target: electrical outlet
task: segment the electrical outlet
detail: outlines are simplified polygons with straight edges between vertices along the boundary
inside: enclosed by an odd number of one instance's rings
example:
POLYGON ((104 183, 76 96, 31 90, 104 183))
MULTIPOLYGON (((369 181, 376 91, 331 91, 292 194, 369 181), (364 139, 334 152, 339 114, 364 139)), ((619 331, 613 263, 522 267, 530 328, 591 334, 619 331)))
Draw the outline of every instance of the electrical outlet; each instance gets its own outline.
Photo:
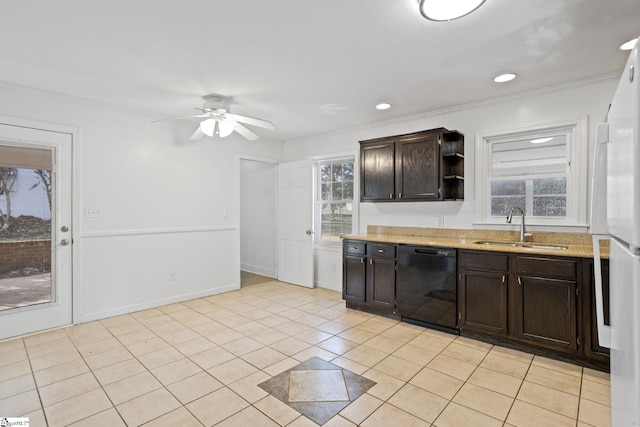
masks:
POLYGON ((227 218, 231 215, 230 214, 228 209, 224 209, 223 212, 223 217, 227 218))
POLYGON ((437 217, 438 221, 438 227, 444 227, 444 216, 439 216, 437 217))
POLYGON ((170 271, 169 274, 169 281, 176 281, 176 273, 172 271, 170 271))
POLYGON ((101 218, 102 216, 102 208, 98 207, 93 207, 91 208, 85 208, 84 211, 84 217, 87 218, 101 218))

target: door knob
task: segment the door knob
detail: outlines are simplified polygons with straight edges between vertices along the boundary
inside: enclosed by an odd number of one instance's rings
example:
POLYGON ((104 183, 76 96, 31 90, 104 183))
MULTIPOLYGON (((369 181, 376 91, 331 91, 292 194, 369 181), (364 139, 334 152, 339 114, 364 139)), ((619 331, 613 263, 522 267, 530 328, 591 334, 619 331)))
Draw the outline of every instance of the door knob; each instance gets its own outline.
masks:
POLYGON ((61 227, 60 231, 63 232, 67 232, 69 231, 69 227, 65 225, 61 227))
POLYGON ((308 235, 311 235, 312 234, 312 230, 308 229, 310 230, 306 230, 306 234, 308 235))
POLYGON ((60 245, 62 246, 66 246, 70 244, 68 243, 70 243, 68 239, 63 239, 60 241, 60 245))

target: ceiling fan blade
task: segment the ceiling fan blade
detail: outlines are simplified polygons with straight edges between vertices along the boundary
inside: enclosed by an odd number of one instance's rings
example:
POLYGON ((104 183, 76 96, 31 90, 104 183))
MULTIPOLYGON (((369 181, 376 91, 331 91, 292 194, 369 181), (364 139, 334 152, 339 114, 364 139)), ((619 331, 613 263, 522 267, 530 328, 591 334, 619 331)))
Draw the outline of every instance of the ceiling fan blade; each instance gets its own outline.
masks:
POLYGON ((234 127, 234 131, 235 131, 247 139, 252 141, 258 139, 258 135, 253 132, 239 123, 236 122, 235 126, 234 127))
POLYGON ((228 113, 228 115, 232 116, 236 121, 247 124, 260 127, 271 130, 275 129, 274 125, 270 122, 265 120, 254 118, 233 113, 228 113))
POLYGON ((202 114, 200 115, 194 115, 181 117, 171 118, 157 120, 150 122, 153 123, 167 121, 179 120, 183 119, 192 118, 198 118, 209 117, 209 115, 207 114, 202 114))
POLYGON ((204 135, 204 134, 200 128, 200 126, 198 126, 198 127, 191 137, 190 136, 190 140, 197 140, 203 137, 204 135))

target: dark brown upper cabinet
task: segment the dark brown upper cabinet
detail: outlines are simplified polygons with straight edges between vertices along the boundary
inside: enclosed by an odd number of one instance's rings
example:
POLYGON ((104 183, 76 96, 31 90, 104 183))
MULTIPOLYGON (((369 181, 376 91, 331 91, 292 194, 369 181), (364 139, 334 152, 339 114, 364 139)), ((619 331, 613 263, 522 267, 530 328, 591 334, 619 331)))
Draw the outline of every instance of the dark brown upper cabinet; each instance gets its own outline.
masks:
POLYGON ((464 198, 464 137, 461 133, 440 128, 409 134, 360 141, 361 202, 422 201, 460 200, 464 198))

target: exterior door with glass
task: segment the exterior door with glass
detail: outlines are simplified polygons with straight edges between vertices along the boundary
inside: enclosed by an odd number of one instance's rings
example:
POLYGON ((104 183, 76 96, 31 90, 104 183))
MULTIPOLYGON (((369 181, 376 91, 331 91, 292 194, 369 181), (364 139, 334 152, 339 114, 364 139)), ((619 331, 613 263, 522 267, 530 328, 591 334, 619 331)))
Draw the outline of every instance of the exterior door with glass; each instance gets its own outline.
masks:
POLYGON ((0 339, 72 324, 72 254, 71 211, 72 147, 73 137, 71 133, 39 129, 0 121, 0 339))

